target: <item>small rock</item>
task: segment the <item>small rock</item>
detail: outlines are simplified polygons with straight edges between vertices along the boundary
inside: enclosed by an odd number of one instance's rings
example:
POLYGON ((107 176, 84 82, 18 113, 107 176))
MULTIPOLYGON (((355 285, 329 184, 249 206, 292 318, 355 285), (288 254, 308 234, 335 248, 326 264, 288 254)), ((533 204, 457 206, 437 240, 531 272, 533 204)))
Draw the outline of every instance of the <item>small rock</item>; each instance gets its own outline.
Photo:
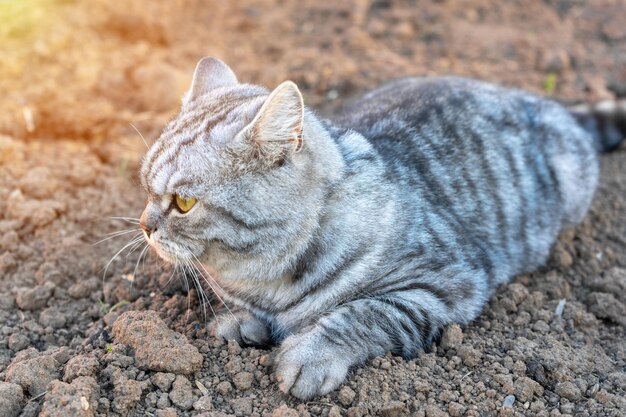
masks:
POLYGON ((230 404, 236 416, 241 417, 246 417, 251 415, 253 408, 253 403, 252 398, 238 398, 230 401, 230 404))
POLYGON ((95 357, 86 355, 78 355, 69 360, 65 367, 64 381, 70 382, 76 378, 83 376, 94 377, 99 367, 99 361, 95 357))
POLYGON ((505 397, 505 398, 502 405, 504 407, 512 407, 515 401, 516 397, 513 395, 509 395, 505 397))
POLYGON ((164 408, 166 409, 157 410, 155 414, 155 417, 177 417, 178 413, 177 415, 176 409, 172 408, 164 408))
POLYGON ((170 393, 169 392, 169 397, 172 403, 184 411, 190 409, 193 405, 195 401, 195 397, 194 397, 191 384, 187 378, 181 375, 178 375, 172 385, 172 389, 170 393))
POLYGON ((90 417, 94 416, 98 405, 98 385, 95 379, 90 377, 78 377, 70 384, 59 381, 53 381, 50 385, 44 399, 44 403, 39 417, 73 416, 78 417, 90 417))
POLYGON ((427 405, 425 412, 426 417, 443 417, 447 416, 447 414, 441 410, 435 405, 429 404, 431 405, 427 405))
POLYGON ((0 309, 2 310, 9 311, 13 309, 15 301, 13 296, 9 294, 0 294, 0 309))
POLYGON ((446 350, 450 349, 454 349, 458 348, 461 344, 463 340, 463 333, 461 327, 457 324, 451 324, 444 329, 441 339, 441 347, 446 350))
POLYGON ((31 288, 19 288, 16 295, 16 301, 20 309, 25 310, 36 310, 45 307, 47 302, 52 295, 55 286, 52 282, 47 282, 42 285, 31 288))
POLYGON ((140 401, 144 385, 146 385, 138 381, 132 380, 123 375, 119 367, 114 369, 111 379, 113 383, 113 396, 112 409, 117 412, 123 415, 127 415, 136 405, 140 401))
POLYGON ((240 372, 233 377, 233 382, 236 388, 241 391, 247 390, 251 388, 252 382, 254 378, 253 374, 249 372, 240 372))
POLYGON ((212 397, 209 395, 203 395, 204 396, 200 397, 193 405, 194 410, 199 411, 209 411, 213 409, 212 397))
POLYGON ((23 394, 22 389, 19 385, 13 383, 3 382, 0 381, 0 416, 13 417, 17 417, 20 413, 22 409, 23 394))
POLYGON ((556 394, 563 398, 565 398, 571 401, 578 401, 581 397, 581 391, 576 385, 571 382, 561 382, 556 385, 555 390, 556 394))
POLYGON ((342 417, 341 411, 340 407, 339 407, 335 405, 330 408, 328 415, 328 417, 342 417))
POLYGON ((346 407, 350 406, 354 400, 356 395, 356 393, 348 386, 343 386, 340 390, 337 397, 339 402, 346 407))
POLYGON ((448 413, 449 413, 451 417, 461 417, 465 411, 466 407, 459 403, 455 402, 450 402, 448 406, 448 413))
POLYGON ((216 387, 216 391, 222 395, 225 395, 231 392, 233 388, 232 387, 231 383, 227 381, 224 381, 219 383, 216 387))
POLYGON ((40 313, 39 321, 42 326, 47 327, 49 326, 55 329, 63 328, 66 323, 66 319, 64 315, 55 307, 51 307, 44 310, 40 313))
POLYGON ((534 394, 541 395, 543 394, 543 387, 536 381, 530 378, 526 377, 521 377, 516 381, 515 386, 515 396, 519 401, 524 402, 532 400, 534 394))
POLYGON ((58 369, 60 365, 52 356, 45 355, 41 355, 32 358, 17 362, 18 356, 8 368, 6 374, 6 381, 21 385, 23 389, 28 391, 32 397, 40 394, 46 390, 48 383, 60 377, 58 369))
POLYGON ((469 346, 462 346, 458 349, 458 353, 462 360, 465 365, 472 367, 476 366, 480 363, 481 357, 481 352, 469 346))
POLYGON ((169 329, 155 311, 130 311, 122 314, 115 322, 113 326, 113 336, 119 341, 134 348, 135 353, 136 365, 141 368, 178 374, 189 374, 197 371, 202 367, 203 357, 196 347, 190 344, 184 336, 169 329))
POLYGON ((294 409, 288 407, 288 406, 284 404, 279 407, 273 411, 272 416, 273 417, 299 417, 299 416, 298 412, 294 409))
POLYGON ((21 333, 13 333, 8 339, 8 346, 12 351, 17 352, 22 350, 30 346, 31 342, 29 338, 25 335, 21 333))
POLYGON ((161 389, 162 392, 168 392, 172 384, 176 378, 176 374, 171 373, 156 372, 151 378, 151 382, 156 386, 161 389))
POLYGON ((228 340, 228 351, 229 355, 234 356, 240 355, 242 351, 242 349, 236 340, 228 340))
POLYGON ((378 411, 378 415, 385 417, 402 417, 407 415, 407 411, 406 407, 404 403, 400 401, 391 401, 381 407, 378 411))

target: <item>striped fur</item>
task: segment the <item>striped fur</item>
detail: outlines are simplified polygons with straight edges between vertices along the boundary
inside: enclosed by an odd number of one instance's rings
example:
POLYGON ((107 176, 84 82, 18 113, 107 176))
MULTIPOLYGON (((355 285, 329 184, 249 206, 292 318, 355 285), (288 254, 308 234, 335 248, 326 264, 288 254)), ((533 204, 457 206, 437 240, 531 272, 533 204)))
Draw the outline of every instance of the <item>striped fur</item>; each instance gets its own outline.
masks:
MULTIPOLYGON (((300 112, 295 84, 281 102, 259 87, 197 76, 178 116, 169 124, 144 159, 140 177, 150 197, 141 225, 152 232, 148 239, 162 257, 171 261, 199 260, 213 271, 215 289, 237 313, 218 317, 211 326, 215 335, 251 344, 281 343, 275 367, 281 389, 303 399, 330 392, 343 382, 349 368, 390 351, 410 358, 429 345, 441 327, 450 322, 467 323, 477 316, 495 288, 517 274, 530 271, 543 264, 560 230, 581 220, 589 207, 599 177, 594 138, 561 105, 523 92, 459 78, 402 79, 372 91, 333 121, 321 120, 308 110, 300 112), (172 194, 197 197, 198 203, 185 215, 172 207, 172 194), (273 141, 268 136, 268 125, 277 131, 273 141)), ((211 60, 207 70, 228 74, 221 61, 211 60)))

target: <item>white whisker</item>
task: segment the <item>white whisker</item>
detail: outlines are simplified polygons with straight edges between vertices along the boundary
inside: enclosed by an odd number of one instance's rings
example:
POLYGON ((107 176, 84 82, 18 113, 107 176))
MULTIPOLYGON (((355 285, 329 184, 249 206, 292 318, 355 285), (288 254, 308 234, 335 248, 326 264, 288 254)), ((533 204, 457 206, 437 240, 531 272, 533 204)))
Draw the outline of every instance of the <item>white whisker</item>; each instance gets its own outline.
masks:
POLYGON ((94 246, 109 240, 115 238, 134 232, 140 232, 140 229, 132 228, 134 229, 129 229, 121 231, 113 232, 106 235, 109 237, 106 237, 92 244, 92 246, 94 246))
POLYGON ((134 124, 129 122, 130 126, 138 133, 145 145, 147 149, 149 149, 149 145, 148 145, 146 140, 142 134, 134 124))
MULTIPOLYGON (((235 315, 232 312, 218 292, 213 286, 209 280, 209 279, 219 288, 221 292, 224 292, 222 288, 219 285, 202 264, 196 256, 192 254, 192 255, 197 262, 206 274, 206 277, 199 269, 198 271, 205 281, 211 288, 219 300, 233 317, 239 324, 239 321, 235 315)), ((197 269, 197 264, 196 267, 197 269)))

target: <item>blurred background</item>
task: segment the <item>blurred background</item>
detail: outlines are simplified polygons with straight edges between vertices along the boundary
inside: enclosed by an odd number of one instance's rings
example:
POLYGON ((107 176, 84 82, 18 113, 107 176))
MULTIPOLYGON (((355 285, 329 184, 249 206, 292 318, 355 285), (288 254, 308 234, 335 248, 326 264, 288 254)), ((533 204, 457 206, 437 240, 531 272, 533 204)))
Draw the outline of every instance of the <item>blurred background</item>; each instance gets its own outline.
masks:
POLYGON ((402 76, 458 74, 518 87, 570 101, 597 100, 626 94, 626 3, 622 0, 352 0, 329 2, 313 0, 167 0, 127 0, 120 2, 101 0, 2 0, 0 10, 0 132, 16 137, 96 139, 119 137, 129 134, 128 122, 133 122, 148 138, 156 135, 165 115, 175 111, 198 59, 209 54, 221 58, 235 70, 240 80, 274 86, 285 79, 293 79, 305 93, 307 103, 327 113, 335 111, 343 99, 373 87, 383 81, 402 76))

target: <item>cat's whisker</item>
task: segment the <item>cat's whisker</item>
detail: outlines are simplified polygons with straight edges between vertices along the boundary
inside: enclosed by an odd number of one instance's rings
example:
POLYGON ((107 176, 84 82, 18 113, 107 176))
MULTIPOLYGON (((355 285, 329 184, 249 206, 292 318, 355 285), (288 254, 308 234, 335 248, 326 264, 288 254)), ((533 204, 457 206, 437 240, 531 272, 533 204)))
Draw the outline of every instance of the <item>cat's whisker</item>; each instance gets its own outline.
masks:
MULTIPOLYGON (((224 291, 215 280, 196 256, 192 255, 197 262, 207 275, 205 276, 199 269, 198 271, 205 281, 211 288, 219 300, 224 306, 228 312, 232 315, 235 320, 239 323, 239 321, 235 315, 232 312, 218 292, 213 286, 209 280, 209 279, 218 287, 221 292, 225 292, 224 291)), ((196 266, 197 269, 197 265, 196 266)))
MULTIPOLYGON (((149 249, 149 245, 146 243, 140 254, 133 272, 133 283, 136 276, 140 261, 141 261, 142 257, 146 254, 148 249, 149 249)), ((143 263, 142 266, 143 268, 143 263)))
POLYGON ((92 246, 94 246, 114 238, 120 237, 133 232, 141 232, 141 230, 140 229, 132 228, 134 229, 129 229, 121 231, 113 232, 106 235, 108 236, 92 244, 92 246))
POLYGON ((126 249, 131 246, 135 244, 142 239, 144 238, 141 235, 134 238, 133 238, 127 243, 118 251, 113 255, 113 256, 108 262, 105 267, 103 275, 102 282, 103 287, 104 287, 104 283, 108 269, 111 263, 126 249))
POLYGON ((140 220, 139 218, 125 217, 115 216, 117 217, 110 217, 110 220, 122 221, 130 223, 139 225, 140 224, 140 220))
POLYGON ((149 145, 148 145, 146 140, 145 138, 139 130, 134 124, 129 122, 129 124, 139 135, 145 145, 147 149, 149 149, 149 145))
MULTIPOLYGON (((191 262, 190 263, 190 264, 192 268, 192 273, 197 281, 200 288, 201 294, 204 299, 204 302, 209 305, 209 309, 210 308, 214 318, 218 318, 207 295, 205 291, 202 287, 198 274, 202 274, 198 271, 196 266, 191 262)), ((203 307, 205 318, 205 323, 206 321, 206 308, 204 305, 203 307)))
POLYGON ((197 276, 191 267, 188 271, 191 276, 193 282, 198 294, 199 301, 202 306, 203 316, 205 323, 207 318, 206 313, 206 296, 201 286, 197 276))

